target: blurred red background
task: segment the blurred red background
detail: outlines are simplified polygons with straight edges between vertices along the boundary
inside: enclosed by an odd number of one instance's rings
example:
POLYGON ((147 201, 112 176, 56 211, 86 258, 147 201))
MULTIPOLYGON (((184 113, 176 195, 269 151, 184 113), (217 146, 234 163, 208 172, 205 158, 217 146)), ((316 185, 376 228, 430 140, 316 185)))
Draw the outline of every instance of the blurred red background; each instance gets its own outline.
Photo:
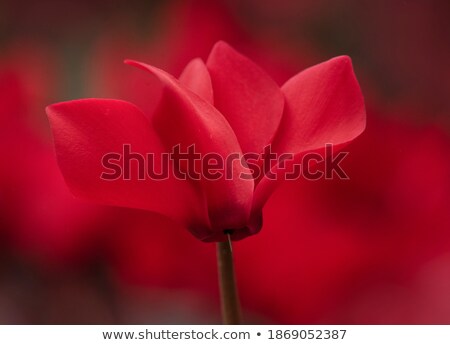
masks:
POLYGON ((367 102, 368 130, 348 147, 349 155, 343 164, 351 180, 285 182, 265 207, 262 233, 235 244, 235 259, 241 300, 246 323, 450 324, 450 115, 449 1, 364 1, 348 0, 337 2, 304 0, 182 1, 67 1, 45 0, 34 3, 22 1, 2 1, 0 8, 0 324, 93 323, 220 323, 220 313, 214 244, 202 243, 164 217, 147 212, 99 206, 78 201, 69 192, 56 165, 44 106, 54 102, 83 97, 104 97, 130 100, 148 110, 155 106, 160 91, 156 83, 122 63, 124 57, 145 61, 177 75, 192 57, 206 57, 216 40, 225 40, 266 69, 280 85, 299 70, 340 54, 350 55, 367 102))

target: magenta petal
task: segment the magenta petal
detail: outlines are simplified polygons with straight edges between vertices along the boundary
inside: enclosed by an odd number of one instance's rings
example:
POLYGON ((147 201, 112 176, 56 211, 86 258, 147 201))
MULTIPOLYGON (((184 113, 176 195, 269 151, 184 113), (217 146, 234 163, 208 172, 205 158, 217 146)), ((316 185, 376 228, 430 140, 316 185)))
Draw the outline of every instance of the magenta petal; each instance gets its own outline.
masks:
MULTIPOLYGON (((322 152, 326 143, 333 144, 335 152, 363 132, 366 122, 366 115, 363 97, 359 86, 353 71, 351 60, 346 56, 341 56, 304 70, 289 80, 281 87, 285 97, 285 108, 281 123, 272 145, 273 151, 279 154, 288 153, 293 154, 297 162, 308 152, 322 152)), ((277 180, 268 180, 265 176, 256 187, 253 209, 258 213, 275 188, 283 179, 283 173, 278 171, 277 180)), ((277 166, 272 168, 273 172, 277 170, 277 166)))
POLYGON ((227 44, 219 41, 212 50, 207 61, 207 66, 210 73, 214 92, 214 103, 216 107, 226 118, 236 134, 244 152, 261 153, 266 145, 270 143, 278 127, 282 116, 284 101, 281 91, 277 84, 261 69, 250 60, 237 52, 227 44))
POLYGON ((153 117, 154 124, 166 146, 169 151, 174 147, 179 144, 184 152, 189 146, 194 145, 196 153, 200 153, 203 158, 206 153, 213 153, 225 158, 232 154, 237 157, 232 164, 232 173, 231 178, 222 177, 214 180, 201 177, 201 183, 207 199, 212 232, 209 237, 203 240, 217 240, 223 237, 223 229, 239 229, 247 224, 252 202, 254 183, 253 178, 241 179, 241 173, 251 177, 250 170, 240 161, 243 155, 236 136, 225 118, 210 104, 190 90, 184 87, 171 75, 155 67, 134 61, 126 62, 151 73, 159 78, 165 87, 160 105, 153 117))
POLYGON ((204 63, 201 59, 197 58, 189 62, 183 71, 179 78, 180 84, 189 89, 198 95, 211 104, 214 102, 213 95, 213 91, 212 87, 211 80, 208 69, 204 63))
MULTIPOLYGON (((130 145, 131 151, 144 156, 148 153, 154 153, 158 160, 164 148, 157 135, 143 113, 135 105, 123 101, 102 99, 86 99, 55 104, 46 108, 53 134, 58 162, 67 183, 74 194, 85 199, 112 205, 143 209, 161 213, 174 219, 191 229, 200 229, 208 226, 205 204, 201 191, 188 181, 181 181, 172 177, 165 180, 138 179, 137 164, 131 168, 130 180, 125 180, 123 175, 114 179, 101 174, 113 172, 102 167, 102 158, 109 153, 122 153, 124 144, 130 145)), ((116 162, 123 167, 123 157, 116 162)))

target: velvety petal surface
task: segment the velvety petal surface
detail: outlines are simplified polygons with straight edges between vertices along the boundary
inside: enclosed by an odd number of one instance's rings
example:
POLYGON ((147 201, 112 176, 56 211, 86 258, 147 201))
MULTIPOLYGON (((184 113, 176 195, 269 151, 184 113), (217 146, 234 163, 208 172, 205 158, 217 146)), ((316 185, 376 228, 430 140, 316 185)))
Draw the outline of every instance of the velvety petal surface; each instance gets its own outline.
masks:
POLYGON ((282 120, 275 139, 273 143, 275 151, 297 153, 322 147, 326 143, 338 144, 350 141, 359 135, 365 129, 366 116, 363 97, 357 81, 353 71, 351 60, 348 56, 340 56, 307 69, 287 81, 282 87, 282 91, 285 96, 285 108, 282 120))
POLYGON ((212 50, 206 64, 210 73, 214 92, 214 105, 227 119, 237 136, 244 153, 251 152, 260 154, 266 145, 270 143, 279 125, 282 116, 284 100, 280 88, 266 73, 250 60, 236 51, 224 42, 218 42, 212 50))
MULTIPOLYGON (((288 153, 293 154, 295 158, 293 162, 299 162, 304 155, 309 152, 323 152, 325 144, 332 143, 335 152, 339 150, 346 144, 363 132, 366 122, 366 115, 363 97, 359 86, 353 71, 351 60, 346 56, 340 56, 304 70, 286 82, 282 87, 282 91, 285 96, 285 106, 282 121, 273 142, 273 151, 279 154, 288 153)), ((259 210, 277 185, 284 180, 283 171, 277 171, 277 165, 272 170, 278 174, 276 180, 268 180, 265 176, 256 188, 254 202, 254 209, 259 210)))
POLYGON ((211 80, 208 69, 204 63, 201 59, 197 58, 189 62, 178 79, 181 84, 195 93, 211 104, 215 103, 214 102, 213 91, 212 87, 211 80))
MULTIPOLYGON (((106 179, 101 177, 103 172, 112 173, 112 170, 105 169, 102 165, 103 156, 110 153, 122 154, 124 144, 130 145, 130 150, 134 155, 139 154, 144 157, 148 153, 154 153, 156 167, 160 167, 161 155, 165 150, 155 131, 143 113, 135 105, 123 101, 103 99, 86 99, 55 104, 46 108, 53 134, 58 162, 67 183, 74 194, 85 199, 112 205, 144 209, 160 213, 170 217, 191 229, 200 229, 208 226, 205 203, 201 191, 190 182, 177 180, 169 174, 169 178, 164 180, 153 180, 147 177, 139 179, 137 160, 130 160, 130 172, 129 179, 125 179, 123 174, 115 179, 106 179)), ((122 174, 126 169, 123 155, 119 159, 109 161, 122 167, 122 174)))
POLYGON ((235 229, 234 238, 239 238, 247 236, 245 226, 248 221, 253 196, 254 182, 252 178, 242 179, 241 173, 251 177, 251 173, 242 160, 242 152, 235 134, 223 115, 209 103, 190 90, 184 87, 171 75, 159 69, 149 65, 133 61, 126 62, 153 74, 161 80, 165 87, 160 104, 153 117, 153 123, 165 145, 167 151, 171 151, 175 146, 180 145, 182 151, 186 152, 189 146, 194 145, 195 151, 203 157, 209 153, 213 153, 225 159, 230 155, 234 156, 234 160, 229 160, 230 164, 225 163, 223 169, 217 169, 223 172, 222 177, 214 179, 205 178, 204 166, 197 165, 196 172, 201 171, 202 175, 199 179, 204 191, 207 200, 211 227, 211 233, 203 240, 208 241, 224 240, 223 229, 235 229))

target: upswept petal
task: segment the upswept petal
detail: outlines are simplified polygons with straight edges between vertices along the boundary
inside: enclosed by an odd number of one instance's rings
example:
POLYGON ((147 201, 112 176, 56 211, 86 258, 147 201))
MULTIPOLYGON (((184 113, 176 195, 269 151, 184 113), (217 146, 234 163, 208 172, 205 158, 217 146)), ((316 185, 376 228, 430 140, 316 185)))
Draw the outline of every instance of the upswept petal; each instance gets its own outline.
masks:
POLYGON ((153 74, 161 80, 165 88, 159 107, 153 117, 153 122, 165 145, 167 151, 171 151, 176 145, 180 145, 183 151, 194 144, 195 151, 203 157, 207 154, 214 153, 225 159, 231 155, 235 155, 230 165, 230 169, 217 169, 223 172, 222 178, 208 179, 201 176, 201 183, 207 199, 211 228, 211 233, 202 240, 209 241, 216 241, 225 238, 222 230, 235 229, 234 238, 240 238, 246 236, 244 228, 248 221, 253 196, 254 182, 252 178, 242 179, 241 174, 251 175, 250 171, 241 159, 243 155, 236 136, 225 118, 210 104, 193 92, 183 86, 171 75, 155 67, 135 61, 125 61, 129 64, 133 65, 153 74))
POLYGON ((226 118, 236 134, 244 153, 261 153, 266 145, 270 143, 279 125, 282 116, 284 101, 280 88, 266 73, 250 60, 236 51, 224 42, 218 42, 212 49, 206 64, 210 73, 214 92, 214 105, 226 118))
MULTIPOLYGON (((348 56, 340 56, 309 68, 301 72, 286 82, 281 89, 285 96, 285 106, 282 121, 272 144, 273 151, 279 154, 287 153, 293 154, 295 158, 289 163, 297 163, 309 152, 323 152, 326 144, 332 144, 335 153, 363 132, 366 122, 366 115, 363 96, 353 71, 351 60, 348 56)), ((258 213, 277 185, 284 180, 284 172, 276 166, 272 166, 272 171, 277 176, 276 180, 270 180, 264 177, 256 187, 253 206, 254 212, 258 213)))
POLYGON ((211 104, 214 104, 213 92, 210 75, 208 70, 205 64, 201 59, 197 58, 189 62, 181 74, 179 78, 180 84, 189 89, 198 95, 211 104))
POLYGON ((362 133, 365 127, 366 117, 363 96, 353 71, 351 60, 348 56, 340 56, 306 69, 290 79, 281 88, 285 98, 285 107, 283 117, 273 143, 273 149, 280 153, 286 152, 297 153, 320 148, 326 143, 339 144, 350 141, 362 133))
POLYGON ((111 153, 123 154, 124 144, 129 145, 131 152, 144 156, 148 153, 154 153, 156 168, 160 167, 161 155, 165 150, 155 131, 143 113, 134 105, 124 101, 104 99, 85 99, 54 104, 46 108, 53 134, 58 163, 66 181, 72 192, 78 197, 111 205, 143 209, 157 212, 172 218, 194 231, 208 227, 208 219, 204 197, 200 189, 190 182, 177 180, 169 172, 169 178, 163 180, 139 179, 137 161, 131 162, 129 179, 124 178, 124 157, 109 161, 121 167, 122 176, 112 176, 113 169, 103 167, 105 155, 111 153))

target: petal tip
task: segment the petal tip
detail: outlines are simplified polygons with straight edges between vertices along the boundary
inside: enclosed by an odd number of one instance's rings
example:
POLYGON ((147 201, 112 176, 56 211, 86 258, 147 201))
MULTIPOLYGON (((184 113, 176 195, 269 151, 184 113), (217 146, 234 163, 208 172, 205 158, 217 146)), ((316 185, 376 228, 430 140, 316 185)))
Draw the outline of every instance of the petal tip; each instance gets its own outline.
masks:
POLYGON ((199 57, 196 57, 189 61, 183 70, 182 74, 187 70, 190 68, 192 68, 200 66, 205 66, 206 68, 206 65, 203 59, 199 57))
POLYGON ((199 63, 203 64, 205 63, 203 59, 199 57, 195 57, 197 58, 193 58, 189 63, 194 63, 198 64, 199 63))
POLYGON ((328 62, 333 65, 337 66, 341 66, 344 68, 348 68, 353 69, 353 66, 351 57, 347 55, 340 55, 342 56, 337 56, 329 60, 328 62))
POLYGON ((226 42, 222 40, 220 40, 216 42, 211 50, 210 55, 211 56, 217 54, 222 54, 225 52, 236 52, 234 48, 229 44, 226 42))
POLYGON ((132 59, 124 59, 123 63, 127 65, 133 66, 135 67, 142 68, 143 63, 140 62, 132 59))
POLYGON ((350 56, 346 55, 339 55, 341 56, 336 56, 334 59, 340 62, 345 63, 350 63, 351 65, 352 61, 352 60, 350 56))
POLYGON ((49 114, 51 113, 53 108, 53 104, 51 105, 49 105, 45 107, 45 111, 47 115, 51 115, 49 114))
POLYGON ((151 65, 135 60, 129 59, 125 59, 124 62, 125 64, 130 66, 135 67, 144 71, 146 71, 155 74, 155 70, 159 70, 159 69, 151 65))
POLYGON ((126 64, 137 68, 146 72, 148 72, 160 79, 162 81, 166 80, 167 78, 168 73, 164 71, 157 67, 138 61, 129 59, 125 59, 124 62, 126 64))
POLYGON ((218 48, 218 49, 225 48, 231 48, 231 47, 226 41, 222 40, 219 40, 214 44, 213 49, 218 48))
POLYGON ((45 111, 48 117, 50 117, 56 115, 61 108, 65 104, 68 102, 57 102, 59 103, 54 103, 49 105, 45 107, 45 111))

